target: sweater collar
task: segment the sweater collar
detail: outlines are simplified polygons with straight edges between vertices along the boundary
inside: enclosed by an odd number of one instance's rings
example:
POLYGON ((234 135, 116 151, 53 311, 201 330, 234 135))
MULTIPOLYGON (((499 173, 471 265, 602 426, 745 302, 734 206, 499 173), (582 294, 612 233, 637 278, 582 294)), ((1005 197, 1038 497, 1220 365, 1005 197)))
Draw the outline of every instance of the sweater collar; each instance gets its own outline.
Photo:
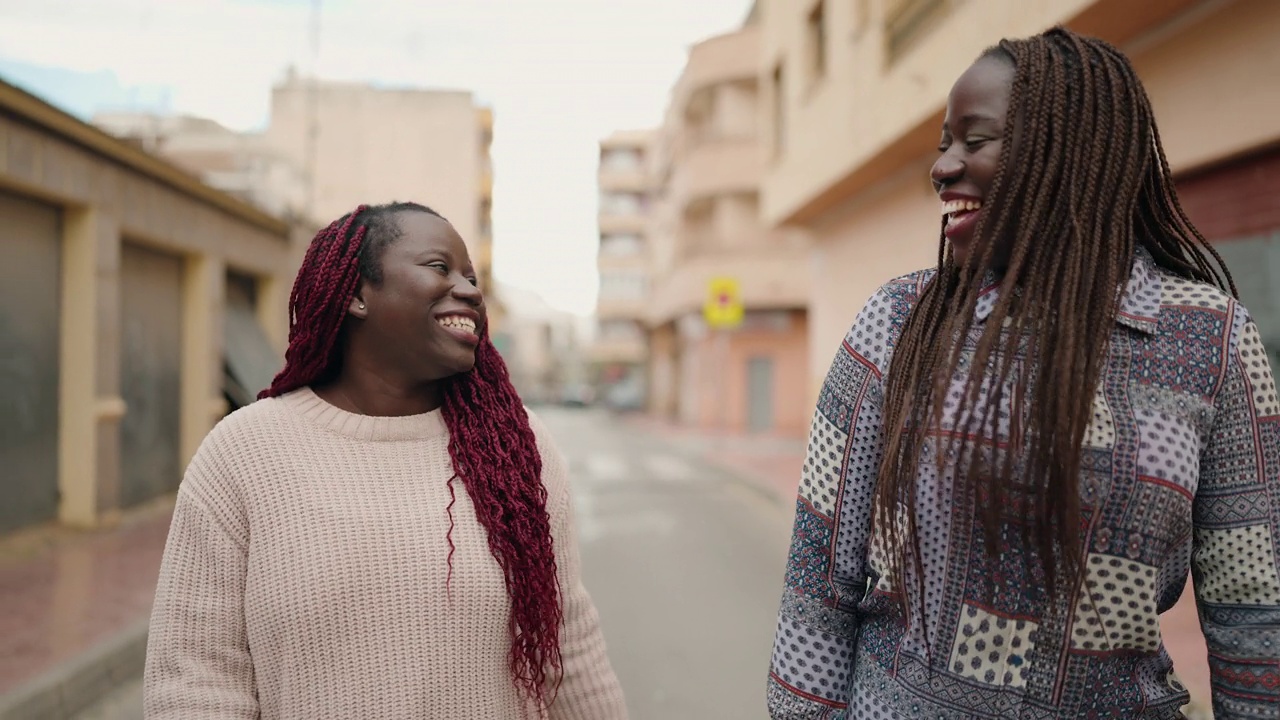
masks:
POLYGON ((309 387, 303 387, 279 397, 287 406, 310 422, 335 433, 355 440, 370 441, 391 441, 420 440, 449 434, 441 410, 406 416, 371 416, 352 413, 332 405, 319 396, 309 387))

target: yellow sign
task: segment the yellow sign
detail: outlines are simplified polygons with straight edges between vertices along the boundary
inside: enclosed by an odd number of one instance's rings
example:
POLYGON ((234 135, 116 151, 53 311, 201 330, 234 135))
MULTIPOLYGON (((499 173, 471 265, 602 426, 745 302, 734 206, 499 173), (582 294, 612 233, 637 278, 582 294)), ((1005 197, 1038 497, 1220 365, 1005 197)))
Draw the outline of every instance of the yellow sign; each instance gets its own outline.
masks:
POLYGON ((727 277, 718 277, 711 280, 708 287, 708 293, 704 308, 704 318, 708 326, 718 329, 730 329, 738 327, 743 322, 744 312, 739 286, 736 279, 727 277))

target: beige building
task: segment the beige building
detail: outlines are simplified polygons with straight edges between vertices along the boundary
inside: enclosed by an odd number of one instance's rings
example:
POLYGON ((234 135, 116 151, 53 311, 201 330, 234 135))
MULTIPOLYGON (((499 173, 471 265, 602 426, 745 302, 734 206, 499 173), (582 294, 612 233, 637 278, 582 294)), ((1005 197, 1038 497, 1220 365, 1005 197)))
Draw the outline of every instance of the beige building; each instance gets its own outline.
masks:
POLYGON ((175 490, 185 465, 206 433, 229 409, 251 400, 280 367, 287 334, 287 303, 292 281, 311 229, 292 226, 235 197, 204 184, 177 167, 74 118, 11 85, 0 83, 0 296, 0 441, 1 533, 52 520, 87 528, 112 519, 119 511, 175 490))
POLYGON ((651 249, 647 235, 651 199, 648 163, 652 134, 647 131, 622 131, 601 141, 598 173, 599 199, 598 215, 599 235, 598 263, 600 282, 596 314, 599 324, 591 355, 605 403, 621 409, 639 409, 645 402, 648 353, 645 326, 649 306, 651 249))
POLYGON ((376 204, 395 200, 420 202, 438 211, 454 225, 467 244, 484 287, 492 287, 492 228, 491 219, 493 180, 490 152, 493 130, 492 110, 478 106, 470 92, 405 89, 384 89, 361 84, 309 80, 292 74, 272 91, 270 124, 266 132, 267 144, 304 170, 313 183, 306 193, 312 216, 325 224, 363 203, 376 204))
POLYGON ((690 48, 687 64, 674 87, 662 127, 655 133, 650 155, 653 196, 648 233, 651 281, 645 317, 651 329, 649 407, 658 414, 700 428, 737 431, 803 433, 812 408, 806 407, 807 315, 810 269, 802 237, 786 229, 771 230, 760 221, 760 189, 766 165, 766 139, 761 132, 758 70, 762 28, 750 20, 743 29, 699 42, 690 48), (710 328, 702 313, 714 280, 736 283, 744 315, 741 326, 730 329, 710 328))
POLYGON ((894 0, 759 0, 755 12, 763 28, 759 68, 769 158, 762 183, 761 213, 768 226, 800 229, 811 241, 809 393, 811 402, 840 340, 868 295, 891 277, 935 263, 940 211, 928 178, 949 87, 982 50, 1005 36, 1028 36, 1060 23, 1117 44, 1132 57, 1150 95, 1187 211, 1230 260, 1245 299, 1254 310, 1273 355, 1280 342, 1280 299, 1271 280, 1271 268, 1280 267, 1280 120, 1280 82, 1280 3, 1267 0, 894 0))
POLYGON ((586 339, 583 327, 584 318, 550 307, 539 294, 499 282, 496 295, 507 311, 500 348, 507 362, 513 384, 526 403, 558 402, 569 399, 584 400, 582 393, 587 380, 586 339))
POLYGON ((160 155, 211 186, 254 204, 271 214, 281 217, 305 217, 308 181, 303 167, 271 148, 261 133, 244 133, 233 131, 212 120, 200 117, 163 115, 152 113, 111 112, 95 114, 92 124, 149 152, 160 155))

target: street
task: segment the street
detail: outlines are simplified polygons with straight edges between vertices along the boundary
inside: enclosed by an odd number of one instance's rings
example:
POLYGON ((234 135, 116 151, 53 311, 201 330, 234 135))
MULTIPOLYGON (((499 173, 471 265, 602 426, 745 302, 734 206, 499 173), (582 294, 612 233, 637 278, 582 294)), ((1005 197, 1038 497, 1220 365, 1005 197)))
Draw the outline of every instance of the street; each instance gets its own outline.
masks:
MULTIPOLYGON (((624 688, 632 720, 673 720, 718 717, 743 719, 765 718, 764 687, 791 521, 791 507, 733 472, 710 466, 676 446, 597 410, 537 409, 555 436, 571 467, 585 583, 599 608, 612 662, 624 688)), ((78 720, 135 720, 141 716, 141 691, 137 683, 122 688, 78 720)))

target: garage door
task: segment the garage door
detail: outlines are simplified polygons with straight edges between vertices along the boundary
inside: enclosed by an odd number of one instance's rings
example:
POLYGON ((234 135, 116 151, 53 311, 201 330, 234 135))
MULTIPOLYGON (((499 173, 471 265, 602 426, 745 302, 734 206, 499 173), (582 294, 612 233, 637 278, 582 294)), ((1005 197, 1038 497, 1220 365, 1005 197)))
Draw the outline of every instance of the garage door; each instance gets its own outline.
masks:
POLYGON ((181 478, 179 451, 182 280, 183 266, 181 258, 126 242, 122 249, 121 266, 121 308, 122 338, 121 393, 128 407, 121 425, 121 507, 133 506, 176 488, 181 478))
POLYGON ((59 381, 60 212, 56 208, 0 192, 0 247, 4 250, 0 266, 0 459, 0 496, 0 533, 56 517, 58 501, 57 474, 59 381))

